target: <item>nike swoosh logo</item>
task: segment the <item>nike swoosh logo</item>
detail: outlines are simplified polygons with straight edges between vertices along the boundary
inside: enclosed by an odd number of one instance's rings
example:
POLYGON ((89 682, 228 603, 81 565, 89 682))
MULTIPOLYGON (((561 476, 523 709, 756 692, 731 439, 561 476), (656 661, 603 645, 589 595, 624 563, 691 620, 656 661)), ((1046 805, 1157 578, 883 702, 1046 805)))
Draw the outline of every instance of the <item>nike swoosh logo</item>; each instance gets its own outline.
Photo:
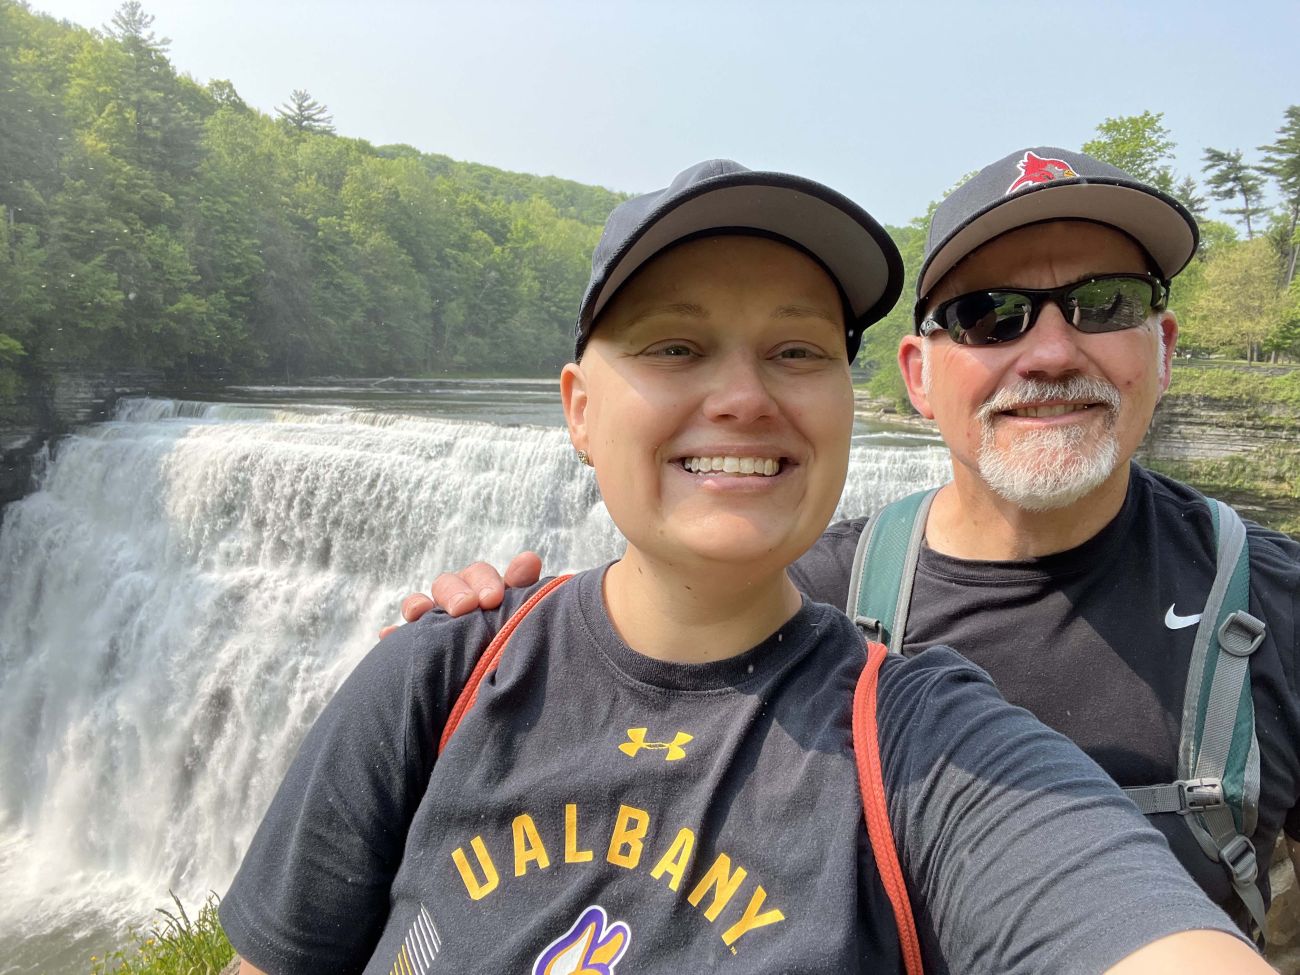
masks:
POLYGON ((1180 616, 1175 613, 1175 604, 1171 604, 1165 616, 1164 622, 1167 628, 1171 630, 1177 630, 1191 626, 1199 622, 1201 618, 1201 613, 1185 616, 1180 616))

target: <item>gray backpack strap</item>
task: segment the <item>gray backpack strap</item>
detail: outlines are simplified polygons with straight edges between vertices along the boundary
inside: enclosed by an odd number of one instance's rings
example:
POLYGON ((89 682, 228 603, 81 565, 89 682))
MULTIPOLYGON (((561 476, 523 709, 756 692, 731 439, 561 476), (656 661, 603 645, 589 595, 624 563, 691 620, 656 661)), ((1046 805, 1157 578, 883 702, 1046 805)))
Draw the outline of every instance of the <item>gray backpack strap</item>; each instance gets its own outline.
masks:
POLYGON ((871 518, 859 540, 854 559, 846 613, 866 630, 870 639, 886 645, 890 652, 900 653, 909 610, 917 562, 924 537, 926 520, 937 489, 915 493, 887 505, 871 518))
POLYGON ((1262 933, 1266 933, 1264 902, 1256 884, 1258 869, 1256 854, 1250 839, 1256 825, 1259 789, 1259 756, 1248 660, 1263 640, 1265 625, 1246 611, 1249 601, 1249 557, 1245 527, 1234 510, 1223 503, 1207 499, 1216 532, 1217 548, 1216 575, 1197 630, 1187 676, 1179 753, 1179 781, 1169 784, 1124 789, 1145 814, 1179 812, 1206 855, 1223 864, 1236 891, 1262 933))

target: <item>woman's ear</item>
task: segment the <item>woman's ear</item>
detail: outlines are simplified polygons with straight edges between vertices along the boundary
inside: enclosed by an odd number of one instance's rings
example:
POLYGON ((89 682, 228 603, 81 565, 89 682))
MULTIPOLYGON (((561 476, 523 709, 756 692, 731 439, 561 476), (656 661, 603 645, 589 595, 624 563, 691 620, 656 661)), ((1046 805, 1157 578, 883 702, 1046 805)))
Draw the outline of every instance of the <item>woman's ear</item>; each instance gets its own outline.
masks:
POLYGON ((906 335, 901 339, 898 352, 898 364, 912 404, 920 415, 928 419, 933 419, 934 415, 928 400, 928 391, 925 387, 923 338, 915 335, 906 335))
POLYGON ((564 366, 560 379, 560 389, 563 408, 572 444, 576 450, 589 450, 589 440, 586 421, 587 398, 587 381, 580 363, 569 363, 564 366))

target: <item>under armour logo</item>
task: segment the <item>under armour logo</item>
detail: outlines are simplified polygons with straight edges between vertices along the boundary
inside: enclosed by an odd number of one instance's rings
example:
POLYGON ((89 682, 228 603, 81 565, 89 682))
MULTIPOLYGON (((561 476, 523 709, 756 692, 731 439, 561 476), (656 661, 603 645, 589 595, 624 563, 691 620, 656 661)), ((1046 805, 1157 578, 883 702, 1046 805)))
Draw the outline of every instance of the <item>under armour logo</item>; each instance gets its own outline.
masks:
POLYGON ((647 727, 627 729, 628 741, 618 746, 619 750, 630 757, 635 757, 642 749, 666 751, 665 761, 674 761, 686 757, 686 752, 683 746, 693 739, 692 735, 682 732, 677 732, 672 742, 652 742, 646 741, 647 727))

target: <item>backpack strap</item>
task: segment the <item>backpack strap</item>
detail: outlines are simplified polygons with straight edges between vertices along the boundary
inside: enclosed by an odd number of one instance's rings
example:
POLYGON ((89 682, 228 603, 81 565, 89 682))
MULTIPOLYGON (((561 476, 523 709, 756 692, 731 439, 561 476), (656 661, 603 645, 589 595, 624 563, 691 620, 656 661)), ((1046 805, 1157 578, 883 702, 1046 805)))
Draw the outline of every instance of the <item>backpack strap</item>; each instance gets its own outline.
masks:
POLYGON ((866 663, 855 688, 852 717, 853 745, 868 836, 884 888, 892 906, 898 932, 905 972, 909 975, 922 975, 922 960, 915 922, 889 818, 880 756, 877 717, 877 692, 879 671, 888 651, 882 643, 868 642, 866 663))
POLYGON ((859 540, 853 563, 846 614, 866 628, 869 635, 887 646, 891 652, 901 652, 904 632, 909 611, 916 568, 929 510, 938 489, 915 493, 887 505, 870 519, 859 540))
POLYGON ((536 591, 512 615, 480 656, 466 684, 456 699, 443 729, 437 749, 437 755, 441 755, 455 730, 476 701, 479 687, 483 679, 496 668, 506 644, 515 630, 526 616, 549 594, 569 579, 572 575, 562 575, 551 580, 536 591))
POLYGON ((1124 790, 1146 815, 1173 812, 1180 814, 1208 858, 1222 863, 1234 888, 1261 932, 1265 935, 1265 908, 1256 883, 1258 871, 1257 855, 1249 838, 1256 827, 1260 779, 1259 756, 1248 660, 1263 640, 1266 625, 1245 611, 1249 603, 1249 555, 1244 524, 1231 506, 1206 498, 1215 530, 1217 547, 1216 574, 1199 623, 1188 668, 1179 749, 1179 781, 1165 785, 1133 787, 1124 790))

